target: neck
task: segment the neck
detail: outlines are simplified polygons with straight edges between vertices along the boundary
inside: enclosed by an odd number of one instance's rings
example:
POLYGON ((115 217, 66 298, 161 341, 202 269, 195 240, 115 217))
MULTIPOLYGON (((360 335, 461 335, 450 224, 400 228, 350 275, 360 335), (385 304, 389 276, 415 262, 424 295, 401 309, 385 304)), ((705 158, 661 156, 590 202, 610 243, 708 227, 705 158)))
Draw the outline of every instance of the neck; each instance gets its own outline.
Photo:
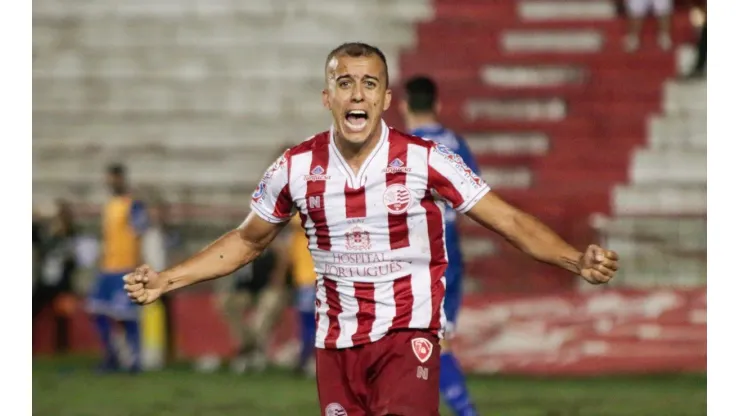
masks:
POLYGON ((336 127, 333 139, 340 153, 350 167, 357 173, 364 162, 380 140, 382 136, 383 132, 382 124, 379 124, 367 140, 361 143, 353 143, 340 137, 339 131, 336 127))
POLYGON ((406 124, 408 131, 412 131, 418 128, 434 124, 438 124, 437 117, 432 113, 419 113, 417 114, 408 114, 406 117, 406 124))

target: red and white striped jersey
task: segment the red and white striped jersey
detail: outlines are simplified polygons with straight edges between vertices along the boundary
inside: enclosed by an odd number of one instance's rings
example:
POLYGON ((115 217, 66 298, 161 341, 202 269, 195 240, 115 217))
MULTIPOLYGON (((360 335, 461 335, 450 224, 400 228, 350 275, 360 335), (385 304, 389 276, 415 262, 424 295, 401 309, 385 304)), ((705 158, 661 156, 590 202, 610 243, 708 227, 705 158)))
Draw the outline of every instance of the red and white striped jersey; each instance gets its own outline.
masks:
POLYGON ((428 329, 440 335, 445 323, 443 304, 445 289, 444 273, 447 266, 443 221, 444 205, 449 202, 458 212, 466 212, 489 191, 488 185, 465 165, 460 157, 445 147, 425 139, 405 134, 389 128, 383 122, 381 138, 356 175, 346 162, 333 141, 333 130, 319 134, 288 150, 269 168, 252 196, 252 210, 265 220, 275 223, 287 221, 297 209, 307 235, 317 275, 317 326, 316 347, 321 348, 345 348, 379 340, 390 330, 405 328, 428 329))

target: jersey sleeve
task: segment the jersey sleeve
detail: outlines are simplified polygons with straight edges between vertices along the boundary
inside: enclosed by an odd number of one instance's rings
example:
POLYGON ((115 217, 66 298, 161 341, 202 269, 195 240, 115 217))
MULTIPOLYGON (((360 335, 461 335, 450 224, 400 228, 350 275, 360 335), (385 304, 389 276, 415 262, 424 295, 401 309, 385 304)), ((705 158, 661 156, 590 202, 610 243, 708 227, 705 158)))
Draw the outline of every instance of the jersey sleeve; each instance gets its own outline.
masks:
POLYGON ((289 189, 289 166, 288 153, 286 152, 277 159, 270 168, 268 168, 252 195, 251 208, 255 213, 265 220, 272 223, 282 223, 290 219, 294 204, 289 189))
POLYGON ((490 188, 477 173, 466 164, 462 157, 445 146, 440 144, 434 144, 430 150, 429 157, 429 187, 445 200, 458 212, 465 213, 489 192, 490 188))

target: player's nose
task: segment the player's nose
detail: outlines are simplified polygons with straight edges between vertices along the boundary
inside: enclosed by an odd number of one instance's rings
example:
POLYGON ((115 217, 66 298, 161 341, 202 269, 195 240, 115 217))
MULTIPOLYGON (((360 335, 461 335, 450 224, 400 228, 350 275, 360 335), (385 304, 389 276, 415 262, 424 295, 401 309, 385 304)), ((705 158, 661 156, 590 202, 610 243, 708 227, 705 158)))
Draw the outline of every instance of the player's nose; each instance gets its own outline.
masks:
POLYGON ((364 99, 364 94, 362 88, 356 85, 353 89, 351 99, 353 103, 358 103, 363 101, 364 99))

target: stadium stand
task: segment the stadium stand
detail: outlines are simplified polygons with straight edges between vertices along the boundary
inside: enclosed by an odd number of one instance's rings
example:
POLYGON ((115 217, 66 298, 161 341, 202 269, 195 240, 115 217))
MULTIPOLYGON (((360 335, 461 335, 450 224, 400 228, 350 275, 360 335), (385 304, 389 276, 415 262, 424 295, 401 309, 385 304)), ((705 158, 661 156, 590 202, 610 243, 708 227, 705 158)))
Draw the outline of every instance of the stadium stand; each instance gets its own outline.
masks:
POLYGON ((619 285, 634 287, 674 286, 691 287, 706 286, 706 251, 707 247, 706 214, 707 170, 706 135, 706 81, 686 83, 667 81, 664 85, 663 112, 650 117, 648 143, 633 154, 629 166, 630 182, 615 187, 611 201, 613 218, 594 217, 594 225, 602 231, 607 245, 622 253, 623 269, 619 285))
MULTIPOLYGON (((34 0, 33 194, 39 200, 62 194, 81 203, 80 209, 93 214, 102 197, 101 174, 108 161, 125 159, 135 184, 156 186, 175 207, 173 214, 193 225, 184 235, 193 250, 243 217, 252 188, 278 144, 296 142, 328 126, 331 120, 320 106, 324 55, 341 41, 360 40, 377 44, 388 54, 392 81, 423 72, 439 80, 445 123, 466 136, 489 182, 507 199, 538 216, 579 246, 600 238, 623 255, 623 271, 612 286, 666 288, 666 292, 636 294, 618 292, 602 298, 598 292, 576 294, 577 280, 551 267, 537 264, 469 221, 463 222, 469 275, 481 291, 503 296, 499 303, 473 298, 461 318, 460 339, 465 367, 477 371, 558 372, 703 369, 706 352, 706 82, 675 80, 690 67, 691 56, 682 45, 693 43, 692 28, 686 13, 675 13, 673 31, 674 51, 659 50, 648 21, 642 50, 625 54, 622 43, 625 27, 612 0, 385 0, 377 3, 352 0, 257 0, 129 1, 125 2, 34 0), (506 294, 547 294, 535 300, 511 300, 506 294), (363 25, 343 23, 338 17, 359 17, 363 25), (524 352, 525 346, 539 346, 540 350, 524 352), (688 292, 667 290, 687 286, 688 292)), ((174 307, 182 320, 191 323, 176 333, 183 357, 228 351, 228 333, 214 312, 193 313, 209 309, 207 296, 185 294, 174 307)), ((92 350, 95 342, 88 327, 73 327, 73 343, 92 350)), ((391 125, 401 126, 395 109, 386 117, 391 125)))
POLYGON ((384 0, 382 9, 369 2, 326 0, 308 2, 267 0, 240 2, 224 0, 172 1, 166 2, 128 1, 120 4, 103 1, 79 2, 40 0, 34 2, 33 146, 34 150, 33 190, 36 198, 65 191, 81 202, 100 203, 103 191, 97 175, 110 160, 126 160, 135 184, 158 186, 169 202, 233 206, 245 209, 250 193, 279 143, 296 143, 316 132, 328 128, 331 118, 321 105, 322 70, 326 54, 341 41, 360 40, 380 45, 389 55, 391 77, 398 78, 397 52, 414 44, 415 35, 411 22, 431 16, 432 10, 427 0, 384 0), (363 25, 348 22, 353 16, 362 16, 363 25))
MULTIPOLYGON (((676 53, 665 53, 656 45, 654 31, 646 26, 643 50, 632 56, 621 48, 626 22, 618 17, 614 2, 606 0, 589 1, 529 0, 496 3, 477 0, 436 0, 434 20, 418 24, 417 48, 402 55, 401 66, 403 76, 424 72, 441 80, 444 119, 450 126, 466 135, 483 168, 483 175, 505 198, 538 215, 577 244, 594 240, 589 216, 656 214, 672 205, 666 198, 679 198, 679 211, 685 213, 691 203, 696 214, 702 214, 706 201, 701 173, 706 168, 701 153, 653 151, 656 135, 667 151, 672 149, 671 144, 687 134, 671 117, 656 118, 663 104, 664 84, 691 61, 680 47, 676 53), (695 175, 678 188, 653 174, 668 161, 680 167, 675 175, 695 175), (631 179, 640 185, 627 186, 631 179)), ((530 261, 471 222, 466 246, 470 271, 485 288, 497 292, 551 292, 571 288, 577 281, 559 271, 530 261)), ((677 114, 678 107, 699 100, 697 110, 702 110, 701 86, 682 86, 672 82, 666 87, 668 114, 677 114)), ((687 13, 675 14, 673 36, 676 45, 691 43, 693 36, 687 13)), ((692 122, 688 126, 701 133, 706 124, 692 122)), ((608 229, 623 227, 619 221, 609 223, 608 229)), ((682 227, 702 226, 699 219, 682 227)), ((697 143, 704 143, 706 136, 693 136, 697 143)))

